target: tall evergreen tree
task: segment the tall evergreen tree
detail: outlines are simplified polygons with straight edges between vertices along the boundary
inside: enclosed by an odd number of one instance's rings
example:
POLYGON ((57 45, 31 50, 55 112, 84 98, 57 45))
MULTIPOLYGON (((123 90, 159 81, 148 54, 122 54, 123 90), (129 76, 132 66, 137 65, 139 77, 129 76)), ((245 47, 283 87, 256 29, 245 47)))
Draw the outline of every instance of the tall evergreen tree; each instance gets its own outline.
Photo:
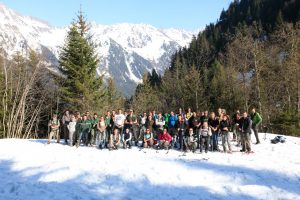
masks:
POLYGON ((102 85, 102 77, 97 77, 96 71, 99 61, 98 57, 96 54, 95 49, 91 41, 91 37, 89 35, 89 26, 84 17, 81 11, 77 17, 77 20, 72 23, 68 32, 65 43, 59 56, 59 70, 64 74, 64 78, 59 81, 61 88, 61 96, 63 100, 66 104, 70 104, 73 109, 95 109, 99 104, 104 94, 104 90, 102 85))

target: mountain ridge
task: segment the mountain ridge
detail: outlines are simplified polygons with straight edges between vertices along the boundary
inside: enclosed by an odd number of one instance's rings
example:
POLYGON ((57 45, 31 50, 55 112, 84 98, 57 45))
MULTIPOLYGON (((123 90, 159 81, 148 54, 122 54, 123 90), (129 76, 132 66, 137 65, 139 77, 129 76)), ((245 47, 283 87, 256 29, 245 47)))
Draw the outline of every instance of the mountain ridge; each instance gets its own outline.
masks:
MULTIPOLYGON (((169 28, 167 29, 157 28, 151 25, 142 23, 138 24, 121 23, 110 25, 102 25, 95 22, 91 22, 90 32, 93 36, 93 42, 96 47, 96 51, 100 58, 100 62, 97 71, 99 75, 104 75, 105 78, 112 77, 115 81, 119 89, 126 97, 130 97, 134 93, 136 85, 141 82, 143 74, 150 72, 154 69, 161 75, 170 65, 171 57, 176 50, 189 44, 192 38, 196 33, 181 29, 169 28)), ((23 16, 4 5, 0 3, 0 45, 5 51, 10 56, 18 51, 26 54, 29 49, 33 49, 42 54, 50 64, 57 67, 60 48, 63 46, 68 27, 56 27, 34 17, 23 16)))

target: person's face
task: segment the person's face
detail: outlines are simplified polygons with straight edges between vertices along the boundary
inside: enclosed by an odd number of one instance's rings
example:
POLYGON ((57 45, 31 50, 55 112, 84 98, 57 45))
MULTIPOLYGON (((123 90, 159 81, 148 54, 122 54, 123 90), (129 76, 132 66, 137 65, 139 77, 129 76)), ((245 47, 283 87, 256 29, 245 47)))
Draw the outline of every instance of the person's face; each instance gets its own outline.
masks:
POLYGON ((227 120, 227 116, 225 114, 223 117, 223 120, 227 120))
POLYGON ((85 120, 87 120, 87 116, 86 115, 82 118, 85 120))
POLYGON ((179 121, 182 120, 182 117, 180 116, 178 117, 179 121))
POLYGON ((208 123, 206 122, 204 122, 203 125, 204 128, 207 128, 208 127, 208 123))
POLYGON ((66 115, 70 114, 69 113, 68 109, 66 112, 66 115))
POLYGON ((148 119, 151 120, 152 120, 152 116, 148 116, 148 119))
POLYGON ((144 117, 148 116, 147 115, 147 113, 143 113, 144 117))
POLYGON ((174 116, 174 112, 171 112, 171 116, 174 116))
POLYGON ((243 113, 243 117, 246 118, 247 117, 247 113, 245 113, 247 112, 243 113))
POLYGON ((72 123, 73 122, 76 120, 74 116, 72 116, 71 119, 72 123))
POLYGON ((126 129, 126 133, 129 133, 129 129, 126 129))
POLYGON ((101 117, 100 120, 103 121, 104 121, 104 117, 101 117))
POLYGON ((94 115, 95 120, 97 117, 97 115, 94 115))
POLYGON ((222 109, 220 107, 218 110, 219 115, 221 112, 222 114, 222 109))
POLYGON ((215 114, 213 112, 211 115, 212 120, 214 117, 215 119, 215 114))
POLYGON ((208 116, 208 111, 205 111, 204 115, 205 113, 205 116, 208 116))
POLYGON ((122 114, 122 110, 118 110, 118 113, 121 114, 122 114))
POLYGON ((108 111, 107 114, 109 116, 112 114, 108 111))
POLYGON ((162 114, 160 112, 159 115, 160 119, 162 116, 162 114))
POLYGON ((253 107, 252 112, 253 113, 255 113, 255 109, 253 107))
POLYGON ((193 134, 193 129, 189 129, 189 134, 193 134))
POLYGON ((165 129, 164 128, 163 133, 166 133, 168 131, 165 129))
POLYGON ((148 130, 147 128, 146 133, 149 134, 150 132, 149 128, 148 130))
POLYGON ((191 109, 189 107, 188 112, 191 112, 191 109))
POLYGON ((89 116, 91 114, 88 112, 86 112, 86 115, 89 116))
POLYGON ((196 111, 195 113, 194 111, 193 116, 196 117, 197 115, 196 111))
POLYGON ((180 107, 179 112, 180 113, 182 113, 182 109, 180 107))

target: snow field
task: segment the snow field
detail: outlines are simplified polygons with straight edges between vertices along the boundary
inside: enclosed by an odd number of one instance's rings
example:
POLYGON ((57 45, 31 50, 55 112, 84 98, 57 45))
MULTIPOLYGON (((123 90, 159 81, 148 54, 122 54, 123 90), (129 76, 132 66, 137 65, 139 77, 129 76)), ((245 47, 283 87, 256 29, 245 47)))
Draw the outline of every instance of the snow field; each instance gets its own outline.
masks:
POLYGON ((251 146, 256 153, 248 155, 238 152, 239 148, 233 147, 234 152, 230 154, 218 153, 198 154, 188 153, 184 157, 180 151, 170 150, 168 154, 163 150, 157 152, 151 149, 140 151, 136 148, 126 150, 120 149, 116 151, 101 150, 89 147, 71 147, 61 144, 52 143, 46 146, 46 140, 29 140, 7 139, 0 140, 0 199, 107 199, 229 199, 300 199, 300 158, 299 154, 300 146, 300 138, 287 137, 287 143, 271 144, 270 139, 276 136, 268 133, 266 140, 261 140, 263 144, 251 146), (206 162, 203 158, 209 158, 206 162))

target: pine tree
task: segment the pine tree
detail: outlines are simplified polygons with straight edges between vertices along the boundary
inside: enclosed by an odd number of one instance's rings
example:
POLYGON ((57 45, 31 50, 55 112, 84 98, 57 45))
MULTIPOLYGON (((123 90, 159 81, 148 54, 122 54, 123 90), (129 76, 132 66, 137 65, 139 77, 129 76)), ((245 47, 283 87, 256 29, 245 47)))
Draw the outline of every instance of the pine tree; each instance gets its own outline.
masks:
POLYGON ((106 94, 107 104, 107 110, 112 109, 118 109, 123 108, 124 104, 124 100, 121 95, 117 88, 113 79, 111 78, 109 78, 107 82, 106 94))
POLYGON ((69 105, 74 109, 82 110, 83 109, 94 109, 100 104, 101 100, 104 96, 104 91, 102 81, 102 77, 97 77, 96 71, 99 61, 98 57, 96 54, 95 49, 91 41, 91 38, 88 33, 89 29, 88 24, 85 19, 81 11, 77 17, 77 20, 72 23, 67 35, 66 41, 59 56, 59 70, 63 73, 64 77, 63 79, 60 79, 59 83, 61 87, 61 96, 64 102, 69 105))
POLYGON ((158 110, 159 103, 159 99, 157 94, 151 86, 150 82, 146 73, 143 77, 143 83, 138 85, 136 89, 135 96, 133 97, 132 106, 135 110, 136 113, 140 113, 154 110, 158 110))

